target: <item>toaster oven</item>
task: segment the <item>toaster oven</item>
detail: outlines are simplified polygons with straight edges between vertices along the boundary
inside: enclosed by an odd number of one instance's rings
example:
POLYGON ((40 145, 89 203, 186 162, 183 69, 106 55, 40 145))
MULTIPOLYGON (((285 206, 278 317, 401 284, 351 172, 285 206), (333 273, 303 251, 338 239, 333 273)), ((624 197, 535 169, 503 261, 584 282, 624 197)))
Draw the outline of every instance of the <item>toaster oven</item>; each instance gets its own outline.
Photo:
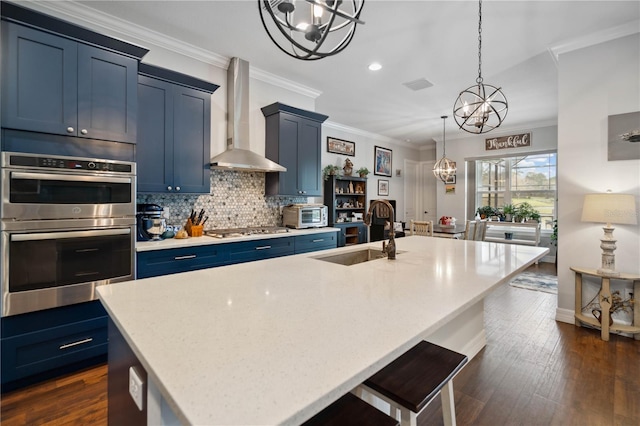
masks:
POLYGON ((296 229, 319 227, 326 227, 328 224, 328 207, 320 204, 291 204, 283 208, 283 226, 296 229))

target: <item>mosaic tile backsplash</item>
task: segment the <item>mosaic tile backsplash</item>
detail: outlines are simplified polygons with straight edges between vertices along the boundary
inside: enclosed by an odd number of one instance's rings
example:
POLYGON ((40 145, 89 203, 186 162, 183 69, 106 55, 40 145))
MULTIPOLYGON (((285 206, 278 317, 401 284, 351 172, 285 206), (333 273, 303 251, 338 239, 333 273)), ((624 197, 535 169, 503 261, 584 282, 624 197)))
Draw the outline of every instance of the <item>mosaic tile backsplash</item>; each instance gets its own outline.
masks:
POLYGON ((254 226, 282 226, 280 207, 293 203, 307 203, 306 197, 265 196, 265 173, 211 170, 211 189, 210 194, 138 194, 137 203, 158 204, 164 208, 164 214, 169 225, 184 225, 192 209, 198 212, 203 208, 209 217, 204 229, 231 228, 254 226))

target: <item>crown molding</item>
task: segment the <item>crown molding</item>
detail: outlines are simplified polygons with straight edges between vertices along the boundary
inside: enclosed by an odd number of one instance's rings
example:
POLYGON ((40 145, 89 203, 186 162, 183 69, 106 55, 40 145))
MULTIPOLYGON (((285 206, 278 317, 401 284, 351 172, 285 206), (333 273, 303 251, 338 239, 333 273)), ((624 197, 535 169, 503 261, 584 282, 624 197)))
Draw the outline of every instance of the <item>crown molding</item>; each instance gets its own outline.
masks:
MULTIPOLYGON (((33 9, 81 25, 113 35, 115 34, 117 38, 130 37, 174 52, 217 67, 226 70, 231 58, 192 45, 178 39, 172 38, 158 32, 136 24, 93 9, 88 6, 72 1, 48 1, 22 0, 20 4, 33 9)), ((278 76, 254 67, 250 67, 250 76, 261 81, 316 99, 323 92, 278 76)))
POLYGON ((275 86, 283 88, 315 99, 323 93, 320 91, 304 85, 296 83, 290 80, 286 79, 258 68, 255 68, 250 65, 250 76, 253 78, 275 86))
POLYGON ((327 120, 323 124, 323 128, 328 128, 340 131, 347 132, 351 134, 362 136, 368 139, 383 143, 390 143, 402 146, 413 149, 420 149, 420 145, 413 144, 403 141, 367 131, 327 120))
POLYGON ((640 32, 640 20, 635 20, 625 24, 596 32, 586 36, 578 38, 550 47, 549 50, 556 62, 559 60, 559 55, 598 44, 635 34, 640 32))

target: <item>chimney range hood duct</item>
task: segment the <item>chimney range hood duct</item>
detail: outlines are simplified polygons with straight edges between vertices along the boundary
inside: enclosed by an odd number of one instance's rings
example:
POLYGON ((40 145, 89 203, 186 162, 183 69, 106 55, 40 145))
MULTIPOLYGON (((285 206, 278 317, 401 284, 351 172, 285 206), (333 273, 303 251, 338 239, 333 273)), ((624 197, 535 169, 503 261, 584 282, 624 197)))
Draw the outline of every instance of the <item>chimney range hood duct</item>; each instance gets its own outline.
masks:
POLYGON ((239 58, 232 58, 227 73, 227 108, 228 112, 227 129, 227 150, 211 159, 211 168, 225 170, 268 172, 286 172, 286 168, 260 155, 249 150, 250 143, 249 136, 250 132, 249 117, 249 63, 239 58))

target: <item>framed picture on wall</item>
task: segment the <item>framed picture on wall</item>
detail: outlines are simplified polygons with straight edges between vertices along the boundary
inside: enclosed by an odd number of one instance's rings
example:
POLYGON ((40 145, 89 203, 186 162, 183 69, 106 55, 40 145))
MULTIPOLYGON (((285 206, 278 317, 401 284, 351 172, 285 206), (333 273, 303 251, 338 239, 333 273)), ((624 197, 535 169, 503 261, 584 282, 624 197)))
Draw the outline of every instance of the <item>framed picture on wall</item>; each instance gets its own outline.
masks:
POLYGON ((331 137, 327 137, 327 152, 346 155, 349 156, 355 156, 355 142, 348 141, 335 138, 331 137))
POLYGON ((379 181, 378 179, 378 195, 381 196, 388 196, 389 194, 389 180, 384 180, 380 179, 379 181))
POLYGON ((456 184, 456 175, 452 175, 447 178, 447 180, 443 183, 448 184, 456 184))
POLYGON ((377 146, 374 146, 374 174, 377 175, 392 177, 392 150, 377 146))

